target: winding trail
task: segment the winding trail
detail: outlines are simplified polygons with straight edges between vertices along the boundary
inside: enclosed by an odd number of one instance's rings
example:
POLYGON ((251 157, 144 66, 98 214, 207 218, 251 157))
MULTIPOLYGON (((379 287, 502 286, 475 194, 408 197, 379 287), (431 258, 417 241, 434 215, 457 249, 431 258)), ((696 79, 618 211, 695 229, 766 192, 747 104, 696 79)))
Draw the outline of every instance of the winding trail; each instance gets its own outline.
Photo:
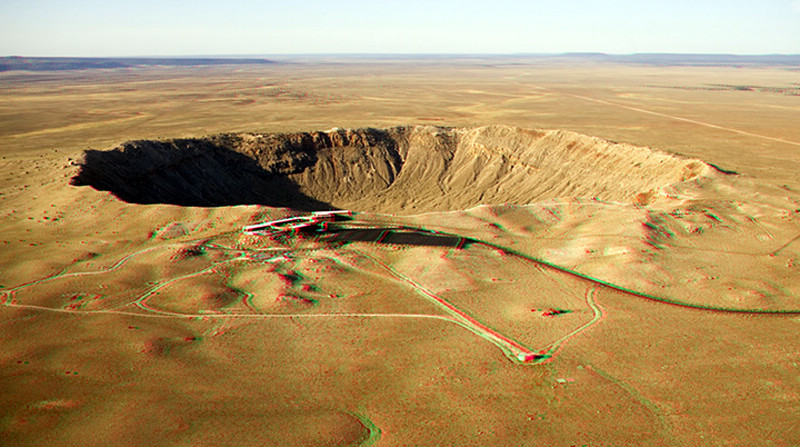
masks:
POLYGON ((585 293, 587 303, 593 312, 593 316, 591 320, 549 345, 545 352, 539 354, 544 357, 549 361, 559 352, 563 344, 592 326, 601 321, 605 318, 605 313, 596 302, 594 297, 596 290, 594 286, 585 293))
POLYGON ((638 291, 578 272, 578 271, 567 268, 536 257, 525 254, 512 249, 484 241, 471 239, 476 243, 491 247, 509 254, 529 261, 550 269, 567 274, 589 282, 597 286, 602 286, 632 296, 662 303, 690 309, 736 314, 765 315, 800 315, 800 309, 779 309, 775 310, 765 309, 757 309, 735 308, 688 303, 671 298, 658 296, 644 292, 638 291))
POLYGON ((409 285, 420 294, 452 316, 454 321, 497 346, 513 361, 528 363, 544 361, 545 357, 518 342, 495 331, 449 302, 430 291, 414 280, 404 275, 385 263, 366 253, 352 249, 387 270, 391 275, 409 285))
MULTIPOLYGON (((145 248, 127 255, 109 267, 101 270, 88 272, 60 273, 26 283, 1 292, 0 307, 7 307, 81 316, 87 316, 109 314, 151 318, 196 319, 252 319, 257 320, 307 318, 396 318, 431 319, 455 324, 477 335, 498 347, 512 362, 524 364, 535 364, 548 360, 567 338, 558 340, 556 345, 533 350, 487 326, 456 306, 432 292, 387 264, 364 252, 354 249, 352 250, 389 272, 390 276, 408 285, 415 291, 442 309, 447 315, 391 313, 332 313, 264 314, 255 312, 246 314, 238 313, 225 314, 221 313, 186 313, 164 310, 148 305, 148 299, 166 287, 183 280, 214 272, 225 264, 244 261, 269 262, 272 258, 264 258, 263 253, 277 253, 281 256, 286 255, 287 249, 283 248, 248 250, 242 250, 218 245, 209 242, 205 244, 206 249, 217 249, 227 252, 233 252, 236 257, 224 260, 198 270, 157 283, 140 295, 134 300, 110 309, 87 310, 70 308, 55 308, 14 302, 13 297, 15 292, 47 282, 69 277, 110 273, 118 270, 135 257, 156 250, 185 245, 194 241, 145 248), (132 306, 144 312, 124 309, 132 306)), ((595 320, 572 332, 569 336, 574 336, 591 326, 595 320)), ((252 310, 245 297, 245 307, 252 310)))
MULTIPOLYGON (((244 298, 244 305, 253 313, 218 313, 208 312, 186 313, 163 310, 148 305, 147 300, 164 288, 179 281, 213 272, 225 264, 244 261, 255 262, 271 262, 275 257, 266 257, 265 253, 275 253, 286 258, 291 250, 285 247, 249 250, 232 248, 216 244, 207 239, 188 241, 145 248, 125 256, 107 268, 95 271, 64 273, 66 269, 56 274, 22 284, 0 292, 0 306, 82 316, 110 314, 149 318, 210 319, 252 319, 257 320, 311 318, 395 318, 430 319, 455 324, 473 333, 495 345, 512 361, 519 364, 539 364, 551 361, 560 351, 563 345, 605 318, 605 313, 595 300, 597 288, 609 288, 628 295, 686 308, 726 313, 780 315, 799 315, 800 310, 739 309, 698 305, 629 289, 490 242, 469 238, 465 239, 519 258, 543 268, 574 277, 589 283, 585 296, 587 304, 594 314, 591 320, 540 349, 532 349, 486 325, 469 314, 426 288, 416 281, 376 258, 351 246, 350 250, 369 260, 389 273, 390 277, 405 284, 442 310, 447 315, 392 313, 327 313, 265 314, 256 312, 247 302, 248 298, 244 298), (204 247, 230 253, 234 256, 198 270, 157 283, 134 300, 112 309, 87 310, 49 307, 18 303, 13 300, 15 292, 50 281, 70 277, 107 274, 118 270, 135 257, 156 250, 185 245, 205 240, 204 247), (138 308, 141 312, 124 309, 131 306, 138 308)), ((459 237, 463 236, 437 230, 437 234, 459 237)), ((794 242, 797 237, 786 244, 794 242)))
POLYGON ((164 246, 151 247, 135 252, 124 257, 115 263, 110 267, 94 271, 64 273, 68 267, 52 275, 36 280, 31 281, 9 289, 2 291, 3 301, 0 301, 0 305, 6 304, 6 300, 12 296, 13 292, 56 279, 85 276, 97 275, 112 272, 120 268, 133 258, 141 254, 159 249, 184 244, 172 244, 164 246))
MULTIPOLYGON (((146 303, 147 299, 155 294, 160 290, 176 282, 189 278, 206 274, 207 273, 214 272, 221 265, 237 261, 245 260, 248 258, 242 257, 239 257, 216 263, 208 267, 188 274, 173 278, 165 282, 156 285, 146 292, 133 302, 134 305, 150 312, 161 312, 160 310, 149 307, 146 303)), ((127 304, 124 307, 131 305, 127 304)))
POLYGON ((440 320, 462 325, 458 322, 446 316, 430 314, 372 313, 329 313, 287 314, 243 314, 195 313, 183 313, 144 308, 148 313, 110 309, 90 310, 74 310, 22 304, 8 304, 4 307, 9 307, 67 314, 78 316, 89 316, 107 314, 149 318, 190 319, 282 319, 305 318, 396 318, 429 319, 440 320))

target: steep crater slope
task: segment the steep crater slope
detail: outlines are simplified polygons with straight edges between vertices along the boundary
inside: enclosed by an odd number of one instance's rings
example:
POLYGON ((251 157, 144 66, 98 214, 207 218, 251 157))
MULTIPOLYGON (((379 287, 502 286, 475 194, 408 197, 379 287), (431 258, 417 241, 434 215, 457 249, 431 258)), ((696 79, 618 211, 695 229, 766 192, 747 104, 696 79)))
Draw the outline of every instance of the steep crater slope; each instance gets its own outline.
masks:
POLYGON ((698 160, 685 159, 651 149, 616 143, 571 132, 552 130, 533 130, 502 126, 471 128, 449 128, 423 126, 382 129, 364 129, 284 134, 225 134, 204 138, 161 141, 132 141, 110 151, 88 150, 72 183, 110 191, 123 200, 136 203, 161 203, 196 206, 216 206, 258 204, 309 210, 344 208, 363 211, 404 212, 438 211, 468 208, 480 204, 525 204, 559 197, 590 197, 608 201, 647 203, 664 187, 710 174, 714 168, 698 160))

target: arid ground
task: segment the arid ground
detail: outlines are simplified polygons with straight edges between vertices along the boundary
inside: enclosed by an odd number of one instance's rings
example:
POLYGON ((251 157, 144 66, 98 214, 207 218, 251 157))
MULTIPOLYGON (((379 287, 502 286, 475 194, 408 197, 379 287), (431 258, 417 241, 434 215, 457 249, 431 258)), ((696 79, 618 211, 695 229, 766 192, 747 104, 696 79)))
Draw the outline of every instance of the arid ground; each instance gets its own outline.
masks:
POLYGON ((783 66, 659 66, 525 58, 379 59, 291 59, 266 66, 164 67, 0 74, 0 445, 799 445, 800 433, 800 68, 783 66), (327 209, 350 209, 353 218, 321 233, 243 234, 243 226, 327 209))

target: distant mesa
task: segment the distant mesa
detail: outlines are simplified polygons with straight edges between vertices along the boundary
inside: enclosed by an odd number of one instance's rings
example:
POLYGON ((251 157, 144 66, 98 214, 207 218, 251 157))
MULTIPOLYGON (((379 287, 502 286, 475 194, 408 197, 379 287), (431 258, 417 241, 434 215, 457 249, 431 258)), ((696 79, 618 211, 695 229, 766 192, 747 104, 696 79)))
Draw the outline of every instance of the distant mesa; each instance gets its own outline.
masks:
POLYGON ((729 66, 735 67, 746 66, 768 66, 787 67, 800 65, 800 54, 760 54, 756 55, 724 54, 650 53, 618 54, 573 52, 560 54, 522 54, 517 56, 522 58, 572 62, 581 61, 620 64, 627 64, 657 66, 694 66, 698 67, 729 66))
POLYGON ((130 68, 137 67, 162 66, 183 66, 190 67, 220 65, 252 65, 275 64, 276 62, 271 60, 258 58, 131 58, 81 58, 59 57, 28 57, 13 56, 9 57, 0 57, 0 72, 17 70, 32 71, 50 71, 73 70, 130 68))
MULTIPOLYGON (((733 54, 697 54, 663 53, 613 54, 597 53, 566 53, 558 54, 520 53, 516 54, 491 56, 488 60, 498 63, 509 61, 517 63, 529 61, 542 62, 581 62, 659 66, 685 66, 706 67, 710 66, 749 67, 771 66, 776 67, 800 67, 800 54, 737 55, 733 54)), ((104 58, 82 57, 34 57, 10 56, 0 58, 0 72, 16 70, 33 71, 87 70, 96 69, 111 69, 162 66, 193 67, 228 65, 254 65, 277 64, 277 61, 263 58, 203 57, 116 57, 104 58)), ((376 61, 407 61, 412 63, 428 59, 434 59, 445 63, 467 59, 473 60, 474 56, 440 54, 418 55, 377 54, 355 58, 376 61)), ((319 56, 321 61, 332 56, 319 56)))
POLYGON ((711 174, 717 170, 700 160, 687 159, 652 149, 617 143, 562 130, 536 130, 505 126, 454 128, 427 126, 409 126, 384 129, 333 129, 326 131, 267 134, 252 133, 224 134, 202 138, 128 142, 110 151, 86 150, 79 172, 71 183, 111 192, 124 201, 145 204, 157 203, 207 207, 256 204, 311 211, 331 209, 404 213, 465 209, 482 204, 527 204, 543 200, 570 197, 595 198, 599 200, 645 204, 654 199, 663 187, 711 174))

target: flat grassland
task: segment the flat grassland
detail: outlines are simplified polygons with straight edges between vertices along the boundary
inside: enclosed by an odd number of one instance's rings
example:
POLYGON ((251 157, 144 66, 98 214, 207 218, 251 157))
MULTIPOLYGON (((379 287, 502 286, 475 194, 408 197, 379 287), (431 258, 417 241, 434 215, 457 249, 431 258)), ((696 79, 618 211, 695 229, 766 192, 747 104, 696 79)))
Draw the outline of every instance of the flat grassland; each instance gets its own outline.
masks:
POLYGON ((800 273, 800 70, 796 67, 680 67, 500 58, 442 60, 329 59, 288 61, 267 66, 164 67, 34 73, 0 72, 0 444, 7 445, 265 445, 800 445, 800 273), (529 204, 478 204, 463 210, 434 209, 386 214, 356 208, 356 221, 372 228, 420 227, 480 241, 462 248, 357 242, 339 245, 311 238, 261 238, 240 233, 242 225, 299 214, 293 210, 254 205, 212 208, 127 204, 108 192, 72 185, 85 149, 110 149, 128 140, 184 138, 233 132, 287 132, 400 125, 467 127, 501 125, 535 129, 562 129, 704 161, 718 168, 658 189, 653 200, 610 202, 591 197, 565 196, 529 204), (543 355, 541 362, 519 362, 515 345, 543 355), (513 344, 499 343, 480 328, 488 326, 513 344), (464 312, 475 324, 442 306, 441 300, 464 312))

